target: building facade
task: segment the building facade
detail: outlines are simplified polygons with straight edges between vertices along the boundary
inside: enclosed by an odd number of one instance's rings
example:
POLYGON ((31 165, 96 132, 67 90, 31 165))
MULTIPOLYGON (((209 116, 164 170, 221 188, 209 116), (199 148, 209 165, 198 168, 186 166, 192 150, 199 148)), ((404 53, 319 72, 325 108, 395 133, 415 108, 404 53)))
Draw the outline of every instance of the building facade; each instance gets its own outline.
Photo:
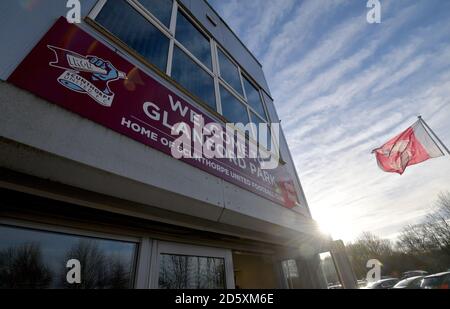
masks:
MULTIPOLYGON (((84 0, 81 7, 82 19, 80 25, 66 22, 66 2, 60 0, 26 1, 0 1, 0 37, 4 43, 0 48, 0 261, 7 270, 0 279, 0 287, 74 287, 66 275, 74 258, 81 263, 81 288, 326 288, 318 254, 330 248, 329 239, 320 234, 312 218, 287 144, 282 131, 277 145, 279 166, 272 171, 263 171, 256 163, 227 160, 176 159, 170 155, 170 129, 174 123, 193 120, 198 114, 215 123, 280 123, 261 65, 205 0, 84 0)), ((259 133, 249 131, 245 136, 250 140, 259 133)), ((264 147, 270 152, 271 138, 264 147)))

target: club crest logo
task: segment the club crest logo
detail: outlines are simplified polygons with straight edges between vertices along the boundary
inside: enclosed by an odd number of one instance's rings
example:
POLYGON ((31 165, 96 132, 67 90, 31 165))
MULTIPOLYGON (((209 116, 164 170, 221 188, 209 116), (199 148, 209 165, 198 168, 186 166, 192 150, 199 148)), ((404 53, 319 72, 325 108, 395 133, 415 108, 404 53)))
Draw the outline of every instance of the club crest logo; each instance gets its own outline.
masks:
POLYGON ((55 53, 56 60, 49 63, 50 66, 64 70, 57 80, 63 86, 73 91, 86 94, 99 104, 105 107, 112 107, 115 94, 110 89, 109 84, 120 79, 127 79, 126 74, 117 70, 112 63, 95 56, 83 56, 72 51, 49 45, 47 47, 55 53))

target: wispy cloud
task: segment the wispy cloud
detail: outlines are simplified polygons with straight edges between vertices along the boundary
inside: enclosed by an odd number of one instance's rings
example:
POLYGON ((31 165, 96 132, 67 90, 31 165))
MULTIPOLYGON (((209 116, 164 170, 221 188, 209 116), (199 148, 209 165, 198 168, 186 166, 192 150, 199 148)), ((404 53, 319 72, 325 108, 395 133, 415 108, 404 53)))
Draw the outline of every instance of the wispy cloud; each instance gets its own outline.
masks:
POLYGON ((364 1, 329 0, 279 1, 210 1, 256 54, 263 64, 291 150, 313 214, 318 220, 330 225, 335 237, 350 240, 363 231, 372 231, 382 236, 393 237, 407 224, 420 221, 440 191, 450 190, 450 164, 448 158, 437 159, 409 169, 403 176, 383 173, 378 168, 370 151, 411 125, 418 114, 422 114, 444 141, 450 142, 450 2, 434 0, 399 1, 382 1, 383 17, 381 25, 369 25, 365 18, 367 11, 364 1))

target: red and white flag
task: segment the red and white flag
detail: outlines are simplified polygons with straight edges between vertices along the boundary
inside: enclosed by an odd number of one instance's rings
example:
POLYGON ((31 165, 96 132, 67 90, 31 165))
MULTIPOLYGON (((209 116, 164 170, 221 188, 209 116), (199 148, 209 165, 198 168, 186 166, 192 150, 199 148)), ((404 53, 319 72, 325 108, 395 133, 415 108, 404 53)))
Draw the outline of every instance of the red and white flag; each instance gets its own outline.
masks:
POLYGON ((378 164, 381 169, 386 172, 397 173, 402 175, 407 167, 413 165, 420 163, 433 158, 444 156, 444 154, 425 128, 421 120, 418 120, 415 124, 399 135, 389 141, 378 149, 374 149, 372 153, 375 153, 378 164))

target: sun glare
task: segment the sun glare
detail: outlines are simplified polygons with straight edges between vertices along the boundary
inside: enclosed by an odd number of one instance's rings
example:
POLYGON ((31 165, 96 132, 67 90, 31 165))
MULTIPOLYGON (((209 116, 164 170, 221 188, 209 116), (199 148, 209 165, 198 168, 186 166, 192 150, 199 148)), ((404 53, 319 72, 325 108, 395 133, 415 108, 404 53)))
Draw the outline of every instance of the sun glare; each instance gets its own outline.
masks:
POLYGON ((315 220, 318 222, 320 230, 325 234, 332 236, 335 241, 340 239, 346 241, 353 240, 355 236, 352 222, 350 216, 343 213, 333 213, 328 210, 325 212, 317 212, 314 216, 315 220))

